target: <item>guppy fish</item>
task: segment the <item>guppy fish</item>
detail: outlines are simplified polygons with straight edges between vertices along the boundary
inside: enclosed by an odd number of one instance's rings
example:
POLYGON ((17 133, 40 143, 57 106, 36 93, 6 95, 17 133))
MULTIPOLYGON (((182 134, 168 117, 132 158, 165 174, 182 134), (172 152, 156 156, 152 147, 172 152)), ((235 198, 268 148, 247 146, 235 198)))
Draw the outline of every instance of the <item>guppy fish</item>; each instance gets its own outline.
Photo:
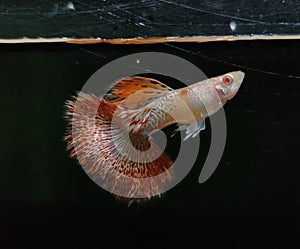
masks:
POLYGON ((94 95, 80 92, 78 96, 67 102, 66 109, 67 131, 65 139, 68 145, 67 149, 71 151, 71 157, 76 157, 80 164, 89 176, 96 182, 101 182, 103 187, 119 196, 130 199, 135 198, 147 198, 162 193, 167 183, 171 181, 173 176, 172 165, 173 163, 166 153, 162 151, 152 140, 151 136, 154 132, 174 123, 178 124, 180 130, 185 130, 186 139, 197 136, 201 130, 205 129, 205 119, 215 113, 229 100, 235 96, 244 78, 244 72, 236 71, 205 80, 186 87, 174 90, 165 84, 154 79, 142 77, 131 77, 122 79, 114 84, 104 97, 98 97, 94 95), (146 183, 141 183, 142 179, 147 179, 146 183), (154 177, 162 174, 162 177, 154 177))

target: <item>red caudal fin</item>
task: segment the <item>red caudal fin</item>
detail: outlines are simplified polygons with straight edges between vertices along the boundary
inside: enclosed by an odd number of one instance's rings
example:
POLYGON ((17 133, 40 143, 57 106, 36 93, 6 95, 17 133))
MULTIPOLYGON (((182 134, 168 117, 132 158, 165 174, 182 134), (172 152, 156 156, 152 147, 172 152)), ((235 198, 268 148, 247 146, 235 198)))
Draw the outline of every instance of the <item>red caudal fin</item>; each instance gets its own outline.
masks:
POLYGON ((113 101, 109 101, 90 94, 81 93, 72 100, 67 102, 66 111, 67 130, 65 138, 72 157, 76 158, 85 171, 97 184, 116 195, 131 200, 137 198, 149 198, 164 192, 166 185, 172 178, 172 172, 170 168, 172 165, 172 161, 157 145, 152 142, 151 138, 143 133, 132 133, 122 124, 118 122, 119 117, 114 117, 115 111, 117 107, 117 103, 113 101))

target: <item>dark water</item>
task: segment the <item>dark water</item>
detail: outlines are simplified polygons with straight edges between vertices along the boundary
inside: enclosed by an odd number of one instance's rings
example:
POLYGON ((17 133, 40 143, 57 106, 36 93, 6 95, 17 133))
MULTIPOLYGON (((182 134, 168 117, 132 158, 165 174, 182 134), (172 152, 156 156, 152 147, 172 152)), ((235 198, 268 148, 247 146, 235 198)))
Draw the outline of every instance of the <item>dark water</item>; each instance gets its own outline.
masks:
MULTIPOLYGON (((300 120, 299 108, 300 92, 300 43, 296 41, 278 41, 268 42, 258 41, 254 42, 231 42, 203 44, 135 45, 114 46, 103 44, 99 45, 79 46, 65 44, 0 46, 1 104, 1 124, 0 211, 0 248, 9 248, 19 245, 19 249, 31 245, 47 245, 54 248, 78 247, 91 248, 96 245, 100 248, 105 245, 124 247, 141 244, 149 247, 177 245, 183 247, 188 244, 211 244, 226 245, 232 248, 243 248, 247 245, 261 245, 262 240, 267 243, 280 239, 279 248, 284 248, 290 241, 299 242, 300 234, 299 212, 300 204, 299 134, 300 120), (202 185, 197 182, 204 160, 200 155, 189 175, 160 199, 128 207, 125 203, 116 201, 113 196, 100 188, 89 179, 74 159, 69 158, 65 144, 62 140, 65 130, 65 123, 63 117, 65 101, 77 92, 96 70, 110 61, 128 54, 148 51, 156 51, 174 54, 190 61, 200 68, 209 77, 236 70, 243 70, 247 75, 237 96, 225 106, 228 127, 226 148, 219 166, 211 178, 202 185), (58 238, 63 241, 58 245, 58 238)), ((209 142, 209 132, 200 135, 205 147, 209 142)))

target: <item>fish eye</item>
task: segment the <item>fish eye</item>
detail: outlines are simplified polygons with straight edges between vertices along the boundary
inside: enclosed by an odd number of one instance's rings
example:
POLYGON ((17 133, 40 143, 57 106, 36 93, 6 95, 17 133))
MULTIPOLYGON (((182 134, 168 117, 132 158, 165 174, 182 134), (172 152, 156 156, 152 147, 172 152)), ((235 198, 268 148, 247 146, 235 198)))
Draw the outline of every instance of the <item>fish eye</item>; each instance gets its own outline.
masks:
POLYGON ((225 75, 223 78, 223 82, 226 84, 231 84, 233 81, 233 77, 232 76, 228 74, 229 75, 225 75))

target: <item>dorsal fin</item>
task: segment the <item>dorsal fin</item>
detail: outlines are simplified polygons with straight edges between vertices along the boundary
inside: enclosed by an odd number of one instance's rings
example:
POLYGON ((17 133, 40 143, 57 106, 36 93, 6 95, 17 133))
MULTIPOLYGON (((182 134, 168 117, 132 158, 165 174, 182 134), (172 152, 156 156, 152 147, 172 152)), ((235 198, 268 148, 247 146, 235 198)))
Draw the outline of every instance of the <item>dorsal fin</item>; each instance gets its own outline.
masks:
POLYGON ((122 79, 114 84, 107 94, 103 97, 107 101, 113 103, 117 105, 126 99, 126 107, 130 109, 136 109, 144 106, 163 94, 172 91, 173 89, 161 82, 157 80, 150 78, 136 76, 134 77, 130 77, 122 79))

